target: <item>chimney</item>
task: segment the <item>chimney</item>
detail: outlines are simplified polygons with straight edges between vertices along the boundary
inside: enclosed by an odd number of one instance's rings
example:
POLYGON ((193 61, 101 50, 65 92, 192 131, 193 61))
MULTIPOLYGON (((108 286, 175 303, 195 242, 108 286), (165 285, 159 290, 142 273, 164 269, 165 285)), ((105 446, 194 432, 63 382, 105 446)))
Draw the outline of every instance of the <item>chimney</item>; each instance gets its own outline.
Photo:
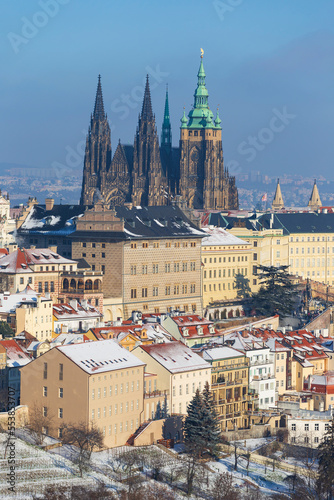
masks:
POLYGON ((78 303, 76 299, 71 299, 70 302, 69 301, 71 307, 76 311, 78 310, 78 303))
POLYGON ((46 198, 45 201, 46 211, 51 211, 53 209, 54 205, 54 199, 52 198, 46 198))
POLYGON ((81 301, 81 305, 85 310, 87 309, 87 305, 88 303, 86 299, 81 301))

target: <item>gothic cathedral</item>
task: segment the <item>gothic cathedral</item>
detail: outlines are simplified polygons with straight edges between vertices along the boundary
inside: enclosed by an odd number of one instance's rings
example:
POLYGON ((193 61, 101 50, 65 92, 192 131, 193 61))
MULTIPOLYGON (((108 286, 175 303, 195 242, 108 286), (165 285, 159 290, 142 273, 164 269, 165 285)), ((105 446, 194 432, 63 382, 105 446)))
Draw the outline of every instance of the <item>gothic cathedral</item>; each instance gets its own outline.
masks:
POLYGON ((168 204, 174 202, 184 202, 188 208, 221 210, 238 208, 238 194, 234 177, 229 176, 228 170, 224 167, 222 143, 222 129, 218 111, 215 120, 208 104, 208 93, 205 82, 205 73, 203 63, 203 55, 201 55, 200 67, 197 75, 198 81, 194 96, 194 105, 187 118, 184 111, 181 121, 181 132, 179 148, 173 148, 169 110, 168 89, 166 93, 165 107, 160 146, 152 107, 149 80, 147 76, 142 108, 136 132, 133 146, 119 143, 113 157, 111 153, 111 135, 108 120, 104 109, 101 80, 99 75, 94 111, 91 117, 86 143, 82 190, 80 203, 86 205, 94 204, 100 198, 112 206, 122 205, 126 202, 144 206, 168 204))

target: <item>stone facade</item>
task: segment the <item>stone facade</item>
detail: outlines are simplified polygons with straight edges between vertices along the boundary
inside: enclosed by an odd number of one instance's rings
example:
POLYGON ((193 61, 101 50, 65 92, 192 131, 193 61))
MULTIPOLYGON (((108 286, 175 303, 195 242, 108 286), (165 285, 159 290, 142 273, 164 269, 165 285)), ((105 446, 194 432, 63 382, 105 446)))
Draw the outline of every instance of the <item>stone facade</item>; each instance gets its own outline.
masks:
MULTIPOLYGON (((179 209, 158 207, 154 207, 155 211, 151 214, 149 209, 143 213, 138 209, 126 208, 117 213, 102 204, 98 202, 93 209, 86 212, 84 217, 79 219, 76 232, 72 237, 72 254, 74 259, 84 258, 91 266, 92 270, 104 273, 104 296, 106 305, 109 298, 121 299, 124 317, 130 316, 132 311, 137 310, 149 313, 166 312, 174 308, 202 314, 201 293, 201 238, 205 235, 199 230, 186 231, 179 235, 163 224, 181 225, 183 221, 180 216, 182 213, 179 209), (167 218, 161 223, 155 214, 164 213, 164 209, 177 216, 175 221, 167 218), (127 224, 135 224, 134 220, 138 220, 138 214, 142 216, 143 223, 139 223, 141 234, 137 235, 137 228, 127 224), (154 232, 154 225, 162 233, 154 232), (144 221, 147 229, 145 236, 144 221), (124 218, 128 213, 128 218, 124 218)), ((117 319, 109 317, 110 311, 105 319, 109 321, 117 319)), ((190 225, 190 222, 184 219, 184 223, 190 225)))
POLYGON ((92 115, 86 143, 81 201, 81 205, 90 205, 102 198, 113 207, 131 201, 136 205, 148 206, 169 204, 173 198, 180 197, 191 208, 226 209, 238 209, 238 195, 234 177, 230 177, 228 171, 224 166, 223 158, 221 121, 218 114, 214 122, 212 113, 208 105, 208 94, 205 84, 205 76, 202 58, 196 87, 194 107, 189 114, 189 121, 184 115, 181 121, 181 132, 179 149, 172 147, 172 137, 169 113, 168 91, 167 91, 160 149, 154 113, 153 115, 149 82, 147 77, 142 109, 139 119, 133 146, 118 144, 113 159, 111 153, 111 140, 110 129, 104 108, 100 75, 98 82, 94 111, 92 115))

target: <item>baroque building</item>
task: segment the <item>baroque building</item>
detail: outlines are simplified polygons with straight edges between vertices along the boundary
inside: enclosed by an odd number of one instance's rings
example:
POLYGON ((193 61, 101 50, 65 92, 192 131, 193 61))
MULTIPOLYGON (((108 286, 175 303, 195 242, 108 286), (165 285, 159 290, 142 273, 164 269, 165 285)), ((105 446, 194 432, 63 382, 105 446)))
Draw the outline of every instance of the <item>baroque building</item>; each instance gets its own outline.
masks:
POLYGON ((92 205, 101 198, 111 206, 122 205, 127 202, 131 202, 136 206, 158 206, 170 204, 174 199, 190 208, 221 209, 238 209, 238 196, 235 180, 224 166, 222 143, 222 129, 218 111, 215 120, 209 107, 202 54, 198 76, 198 82, 194 97, 194 105, 187 118, 184 113, 181 122, 181 131, 179 148, 172 147, 172 134, 169 111, 169 98, 167 89, 160 147, 154 112, 153 114, 149 80, 147 76, 142 107, 138 122, 133 145, 122 145, 120 141, 112 158, 111 151, 111 133, 104 107, 101 80, 99 75, 94 110, 90 122, 86 143, 82 190, 80 204, 85 205, 92 205))

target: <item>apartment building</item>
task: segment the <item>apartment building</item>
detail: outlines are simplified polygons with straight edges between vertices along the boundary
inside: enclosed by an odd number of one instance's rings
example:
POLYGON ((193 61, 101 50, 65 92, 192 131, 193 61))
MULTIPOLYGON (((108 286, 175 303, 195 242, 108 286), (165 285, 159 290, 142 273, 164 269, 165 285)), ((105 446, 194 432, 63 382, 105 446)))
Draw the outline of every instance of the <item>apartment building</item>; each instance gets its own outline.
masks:
POLYGON ((208 234, 202 241, 203 286, 203 307, 214 302, 233 299, 237 297, 237 291, 235 287, 235 274, 241 274, 251 281, 252 263, 252 248, 251 244, 235 236, 222 228, 204 227, 203 230, 208 234))
POLYGON ((95 308, 86 301, 79 303, 76 299, 72 299, 68 304, 55 304, 53 308, 54 330, 56 334, 78 332, 87 332, 92 328, 100 326, 102 318, 102 314, 95 308))
POLYGON ((52 306, 52 300, 50 296, 44 297, 37 293, 28 285, 25 289, 20 292, 11 294, 10 292, 0 293, 0 319, 9 324, 15 333, 28 332, 37 339, 42 341, 47 339, 51 339, 53 329, 52 306))
POLYGON ((284 345, 280 342, 273 338, 272 338, 268 340, 267 339, 266 344, 270 349, 274 356, 275 366, 274 366, 276 382, 276 390, 277 394, 275 400, 277 401, 279 395, 283 394, 290 385, 288 384, 289 366, 291 361, 291 357, 292 349, 284 345))
POLYGON ((309 412, 301 411, 289 416, 287 420, 288 434, 288 440, 289 444, 297 445, 305 447, 316 449, 323 440, 325 435, 329 428, 332 420, 332 411, 322 412, 313 411, 309 412))
POLYGON ((63 257, 56 252, 54 248, 34 249, 22 249, 18 248, 17 250, 0 258, 0 291, 13 293, 24 290, 28 285, 34 290, 41 294, 49 294, 55 300, 59 295, 61 284, 61 278, 62 272, 76 270, 77 266, 77 262, 63 257))
POLYGON ((310 374, 304 382, 303 390, 311 392, 314 403, 314 409, 322 411, 327 410, 334 407, 334 372, 326 372, 325 374, 319 375, 310 374))
POLYGON ((156 313, 179 309, 198 313, 202 313, 201 288, 201 238, 206 235, 193 225, 177 206, 166 206, 134 207, 130 204, 111 210, 100 201, 77 222, 77 230, 71 235, 72 243, 72 258, 77 259, 84 258, 90 265, 92 270, 99 270, 105 274, 104 295, 104 309, 106 321, 116 320, 117 317, 129 317, 134 309, 149 313, 156 313))
POLYGON ((0 375, 1 389, 6 390, 2 394, 6 401, 8 394, 8 389, 11 388, 13 393, 10 396, 15 399, 15 406, 20 405, 21 391, 21 378, 20 369, 30 363, 31 359, 26 350, 19 345, 14 339, 5 339, 0 341, 0 352, 1 356, 0 367, 1 375, 0 375))
POLYGON ((268 344, 268 338, 276 339, 281 345, 290 349, 292 354, 287 353, 287 363, 286 367, 287 379, 287 388, 299 391, 303 390, 304 383, 310 374, 320 375, 328 370, 329 357, 324 346, 320 343, 323 339, 318 338, 306 330, 290 331, 277 331, 261 329, 252 329, 252 335, 268 344))
POLYGON ((289 265, 291 274, 334 285, 334 213, 326 208, 319 208, 315 211, 307 210, 291 212, 280 212, 261 214, 227 215, 217 213, 203 216, 205 224, 228 229, 229 232, 251 243, 253 248, 252 257, 253 274, 251 285, 257 288, 256 265, 289 265))
POLYGON ((218 338, 221 334, 214 327, 213 322, 197 315, 177 315, 175 316, 168 316, 161 320, 162 325, 173 337, 173 338, 182 342, 189 347, 194 347, 209 343, 218 338))
POLYGON ((249 387, 251 391, 258 396, 258 405, 259 409, 267 409, 276 404, 276 384, 274 364, 274 355, 264 341, 260 340, 245 330, 243 333, 235 332, 230 334, 224 335, 224 342, 228 345, 244 353, 249 359, 249 387))
POLYGON ((30 407, 37 404, 43 414, 53 416, 53 427, 45 430, 52 436, 61 437, 64 424, 83 422, 88 425, 92 422, 100 428, 104 436, 104 443, 106 447, 122 446, 140 425, 143 413, 144 368, 146 364, 111 340, 56 346, 21 369, 21 403, 30 407))
POLYGON ((211 378, 211 390, 213 395, 213 399, 218 415, 221 431, 225 431, 249 427, 249 411, 251 411, 253 406, 253 401, 249 393, 249 358, 243 353, 235 349, 224 346, 208 349, 203 351, 203 358, 210 363, 212 367, 211 378))
POLYGON ((168 394, 168 406, 170 414, 186 414, 187 408, 197 389, 202 391, 206 382, 211 383, 211 368, 210 364, 189 348, 180 342, 168 342, 170 343, 147 345, 140 345, 131 352, 146 365, 146 372, 157 375, 157 390, 164 391, 168 394))

